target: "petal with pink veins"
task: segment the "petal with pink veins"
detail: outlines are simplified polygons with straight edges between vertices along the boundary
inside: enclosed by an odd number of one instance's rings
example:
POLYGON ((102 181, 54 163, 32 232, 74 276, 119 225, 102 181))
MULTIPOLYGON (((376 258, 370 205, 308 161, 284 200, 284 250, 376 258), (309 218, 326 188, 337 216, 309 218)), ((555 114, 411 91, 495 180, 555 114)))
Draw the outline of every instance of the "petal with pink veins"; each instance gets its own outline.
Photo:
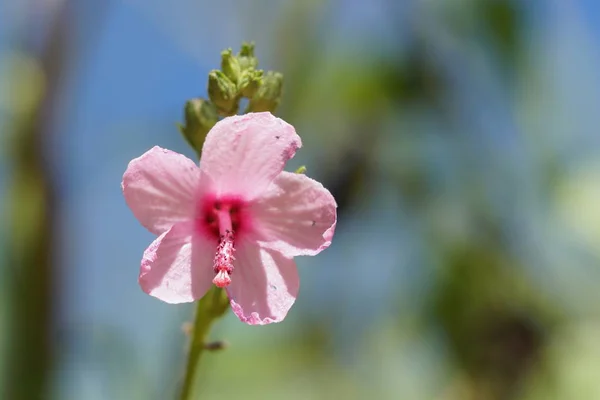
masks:
POLYGON ((123 177, 122 188, 126 202, 142 225, 154 234, 162 234, 177 222, 193 219, 195 208, 195 194, 199 184, 200 170, 193 161, 180 154, 156 146, 141 156, 131 161, 123 177))
POLYGON ((261 248, 248 241, 236 245, 237 249, 231 284, 227 287, 227 291, 232 309, 241 321, 253 325, 262 325, 282 321, 295 301, 299 288, 299 279, 296 266, 293 260, 277 252, 261 248))
POLYGON ((184 222, 176 224, 157 238, 145 251, 142 260, 139 278, 139 283, 143 291, 163 301, 174 304, 194 301, 202 297, 211 286, 214 275, 212 264, 216 244, 199 235, 194 235, 194 222, 184 222))
POLYGON ((275 178, 283 169, 287 161, 294 156, 297 149, 301 147, 301 140, 291 125, 267 112, 262 112, 229 117, 217 123, 208 134, 203 147, 200 167, 217 185, 218 194, 234 194, 242 196, 247 200, 251 200, 264 191, 275 178))
POLYGON ((267 192, 253 204, 252 209, 257 241, 262 245, 280 252, 289 257, 304 255, 315 255, 330 245, 335 229, 337 215, 336 211, 337 205, 331 193, 318 182, 304 175, 287 172, 282 172, 275 180, 267 192))

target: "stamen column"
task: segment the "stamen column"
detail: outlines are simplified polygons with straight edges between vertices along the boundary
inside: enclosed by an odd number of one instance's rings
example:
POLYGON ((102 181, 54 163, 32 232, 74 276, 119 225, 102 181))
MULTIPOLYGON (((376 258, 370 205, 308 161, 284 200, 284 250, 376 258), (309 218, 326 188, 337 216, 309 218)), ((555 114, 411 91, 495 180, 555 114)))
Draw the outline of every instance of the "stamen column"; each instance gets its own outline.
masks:
POLYGON ((235 258, 233 254, 235 250, 234 245, 234 233, 232 229, 231 216, 228 207, 220 209, 217 213, 220 237, 214 260, 213 268, 216 275, 212 282, 218 287, 221 288, 227 287, 231 282, 231 275, 233 271, 233 262, 235 258))

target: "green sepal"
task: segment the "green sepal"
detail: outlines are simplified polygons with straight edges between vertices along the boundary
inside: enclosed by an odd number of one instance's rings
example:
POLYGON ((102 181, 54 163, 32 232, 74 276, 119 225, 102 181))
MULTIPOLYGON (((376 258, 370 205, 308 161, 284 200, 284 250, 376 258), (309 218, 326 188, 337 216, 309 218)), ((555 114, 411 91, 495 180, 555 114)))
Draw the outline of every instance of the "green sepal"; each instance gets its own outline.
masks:
POLYGON ((208 84, 208 92, 210 100, 216 105, 219 115, 228 116, 236 114, 239 107, 239 99, 236 86, 222 71, 217 70, 213 70, 209 73, 208 84))
POLYGON ((186 140, 195 151, 200 156, 203 144, 206 137, 211 128, 215 125, 218 120, 218 114, 215 105, 204 99, 197 98, 186 101, 184 108, 184 124, 177 123, 178 128, 186 140))
POLYGON ((241 77, 242 71, 238 58, 234 56, 231 48, 221 51, 221 69, 224 74, 234 83, 238 83, 241 77))
POLYGON ((243 71, 250 69, 256 69, 258 66, 258 59, 255 57, 254 52, 255 45, 254 42, 243 42, 240 51, 237 56, 240 66, 243 71))
POLYGON ((263 83, 258 89, 255 94, 250 100, 246 112, 261 112, 265 111, 274 112, 281 100, 283 81, 283 75, 277 72, 269 71, 262 79, 263 83))
POLYGON ((238 92, 244 97, 251 99, 256 94, 258 90, 262 85, 263 81, 262 79, 263 75, 263 70, 258 70, 250 69, 243 72, 241 78, 240 82, 238 84, 238 92))

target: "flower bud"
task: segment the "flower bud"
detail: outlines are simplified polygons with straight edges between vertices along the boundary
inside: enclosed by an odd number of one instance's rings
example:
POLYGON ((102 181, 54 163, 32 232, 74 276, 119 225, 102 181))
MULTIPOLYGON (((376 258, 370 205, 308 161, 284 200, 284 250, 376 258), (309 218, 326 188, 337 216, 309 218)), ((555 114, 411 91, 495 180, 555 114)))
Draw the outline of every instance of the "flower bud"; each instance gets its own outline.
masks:
POLYGON ((216 105, 218 113, 225 116, 233 115, 237 112, 239 104, 239 99, 237 95, 236 85, 222 72, 217 70, 214 70, 209 73, 208 86, 208 92, 210 100, 216 105))
POLYGON ((197 98, 189 100, 185 103, 184 112, 185 125, 179 125, 179 129, 192 148, 200 155, 203 144, 207 134, 218 120, 217 108, 210 102, 203 99, 197 98))
POLYGON ((258 112, 267 111, 274 112, 279 104, 281 99, 283 80, 283 76, 281 73, 269 71, 263 78, 263 82, 254 95, 250 100, 246 112, 258 112))
POLYGON ((253 42, 249 43, 247 42, 243 42, 241 48, 241 49, 237 56, 242 72, 249 69, 256 69, 258 66, 258 60, 254 54, 254 48, 255 46, 253 42))
POLYGON ((238 83, 241 73, 241 69, 240 64, 237 58, 232 54, 232 49, 228 49, 221 52, 221 69, 224 74, 234 83, 238 83))
POLYGON ((262 84, 262 80, 263 70, 258 70, 250 69, 243 72, 240 80, 238 84, 238 92, 243 96, 250 99, 255 95, 258 89, 262 84))

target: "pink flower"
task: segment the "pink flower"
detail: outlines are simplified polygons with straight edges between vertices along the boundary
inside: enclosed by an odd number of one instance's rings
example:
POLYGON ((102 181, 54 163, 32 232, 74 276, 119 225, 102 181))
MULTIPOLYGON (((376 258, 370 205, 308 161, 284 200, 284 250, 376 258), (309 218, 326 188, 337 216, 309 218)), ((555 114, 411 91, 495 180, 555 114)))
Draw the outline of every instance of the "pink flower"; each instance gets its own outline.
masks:
POLYGON ((201 298, 213 283, 219 287, 225 287, 233 310, 240 320, 249 324, 264 324, 282 321, 294 302, 299 288, 299 279, 293 256, 316 255, 331 244, 336 222, 336 203, 330 192, 319 183, 304 175, 283 171, 285 164, 301 146, 301 140, 291 125, 265 112, 225 118, 214 126, 206 138, 199 167, 191 160, 180 154, 156 146, 130 163, 123 177, 122 188, 127 203, 142 225, 159 236, 144 252, 139 278, 140 285, 145 292, 168 303, 191 302, 201 298))

